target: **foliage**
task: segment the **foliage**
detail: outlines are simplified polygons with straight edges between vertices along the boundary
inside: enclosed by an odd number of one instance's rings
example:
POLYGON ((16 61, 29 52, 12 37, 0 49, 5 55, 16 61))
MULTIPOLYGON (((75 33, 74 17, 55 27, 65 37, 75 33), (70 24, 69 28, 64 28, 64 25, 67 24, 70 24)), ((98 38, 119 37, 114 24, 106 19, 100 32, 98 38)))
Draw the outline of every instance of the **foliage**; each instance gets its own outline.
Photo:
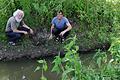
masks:
POLYGON ((39 70, 43 71, 42 72, 42 75, 40 80, 47 80, 47 79, 44 75, 44 71, 47 71, 48 67, 46 61, 44 60, 38 60, 37 62, 41 65, 36 67, 38 68, 35 69, 35 72, 39 70))
POLYGON ((71 39, 69 43, 64 47, 65 49, 65 56, 64 58, 60 58, 60 56, 58 55, 53 62, 54 63, 54 67, 53 67, 52 71, 54 71, 60 74, 62 74, 61 79, 62 80, 119 80, 120 69, 119 66, 120 64, 115 62, 118 62, 116 61, 112 58, 107 56, 109 55, 105 52, 100 51, 102 50, 98 50, 93 58, 94 59, 96 63, 95 64, 97 65, 95 70, 91 65, 87 66, 84 66, 81 61, 79 57, 77 52, 79 48, 78 47, 77 45, 76 47, 76 35, 75 37, 71 39))
POLYGON ((52 70, 53 71, 60 73, 61 70, 62 72, 62 80, 76 79, 80 79, 81 67, 81 63, 78 56, 77 52, 79 48, 77 48, 79 47, 75 45, 76 37, 76 35, 73 39, 69 39, 72 41, 70 43, 65 46, 65 52, 66 54, 64 58, 60 58, 60 56, 56 56, 55 60, 52 62, 55 64, 52 70), (64 63, 64 65, 61 64, 64 63))
MULTIPOLYGON (((0 0, 0 16, 2 16, 0 22, 0 34, 1 32, 0 39, 3 40, 4 40, 5 35, 3 35, 4 33, 5 26, 8 19, 17 8, 24 10, 25 14, 25 18, 24 19, 27 24, 31 27, 41 27, 45 26, 45 28, 49 29, 50 27, 51 21, 54 16, 56 16, 56 12, 61 9, 64 11, 64 15, 71 20, 72 20, 78 24, 79 24, 78 27, 75 28, 73 32, 74 33, 76 28, 76 33, 83 32, 85 32, 85 36, 84 37, 86 41, 96 39, 97 42, 102 43, 109 41, 109 33, 116 24, 116 23, 113 22, 116 20, 120 22, 120 18, 119 14, 120 14, 119 8, 120 10, 119 1, 113 3, 111 0, 59 0, 61 1, 55 0, 8 0, 0 0)), ((80 36, 78 35, 77 35, 78 37, 80 36)))

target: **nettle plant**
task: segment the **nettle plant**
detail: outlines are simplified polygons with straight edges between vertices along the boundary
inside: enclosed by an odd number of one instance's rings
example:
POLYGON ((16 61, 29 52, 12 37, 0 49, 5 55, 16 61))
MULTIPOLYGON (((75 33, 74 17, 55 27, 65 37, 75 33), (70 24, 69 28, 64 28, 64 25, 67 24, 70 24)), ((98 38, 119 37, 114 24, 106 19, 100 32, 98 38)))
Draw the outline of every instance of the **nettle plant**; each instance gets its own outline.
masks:
POLYGON ((48 79, 44 76, 44 72, 48 70, 47 62, 44 60, 38 60, 37 62, 41 65, 37 66, 37 67, 34 72, 41 70, 42 75, 41 76, 40 80, 46 80, 48 79))
POLYGON ((54 61, 53 62, 54 65, 52 71, 53 73, 53 71, 59 73, 57 74, 61 74, 61 80, 119 80, 119 77, 120 71, 118 63, 116 66, 114 59, 113 61, 113 58, 108 58, 108 56, 107 52, 103 52, 100 50, 97 51, 93 58, 94 62, 95 60, 95 65, 97 65, 96 68, 94 68, 90 65, 88 66, 84 66, 81 61, 78 53, 79 48, 76 44, 77 39, 76 36, 74 37, 69 39, 70 41, 67 45, 66 44, 64 48, 65 50, 65 56, 64 58, 60 58, 60 54, 57 56, 56 57, 54 61))
MULTIPOLYGON (((55 58, 53 62, 54 65, 52 69, 52 72, 55 72, 61 75, 61 76, 60 80, 120 80, 120 66, 119 68, 120 64, 118 59, 119 57, 118 58, 119 51, 117 50, 119 50, 118 46, 114 45, 116 46, 111 45, 110 49, 108 50, 111 51, 113 55, 111 56, 113 57, 109 57, 109 53, 108 55, 107 52, 104 52, 99 49, 94 56, 93 59, 95 62, 94 68, 91 64, 87 66, 84 66, 84 63, 83 65, 80 59, 79 54, 78 52, 79 48, 76 44, 77 40, 76 36, 72 38, 70 38, 68 39, 66 43, 67 43, 64 47, 65 51, 65 55, 62 59, 60 56, 60 54, 57 56, 55 58)), ((47 80, 47 78, 43 75, 44 71, 47 71, 48 66, 47 65, 46 61, 44 60, 38 60, 38 63, 41 65, 37 67, 35 71, 41 70, 42 72, 41 80, 47 80)))
POLYGON ((64 58, 60 58, 60 55, 56 56, 55 60, 53 62, 54 66, 52 70, 53 71, 54 71, 61 74, 62 72, 62 80, 72 80, 70 79, 75 80, 80 80, 81 76, 81 70, 82 72, 81 66, 82 68, 81 62, 79 56, 77 52, 79 48, 79 47, 75 45, 76 40, 77 40, 76 36, 73 38, 68 39, 71 40, 69 44, 65 45, 64 49, 65 47, 65 57, 64 58))

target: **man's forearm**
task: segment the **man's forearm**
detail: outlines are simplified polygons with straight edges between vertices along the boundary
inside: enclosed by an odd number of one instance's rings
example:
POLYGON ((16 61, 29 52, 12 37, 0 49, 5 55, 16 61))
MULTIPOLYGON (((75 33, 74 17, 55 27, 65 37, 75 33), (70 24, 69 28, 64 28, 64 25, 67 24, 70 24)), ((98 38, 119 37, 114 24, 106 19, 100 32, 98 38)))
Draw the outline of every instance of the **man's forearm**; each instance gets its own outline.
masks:
POLYGON ((13 31, 13 32, 24 33, 26 31, 14 30, 13 31))
POLYGON ((52 24, 51 29, 51 34, 52 36, 52 32, 54 27, 52 24))
POLYGON ((68 28, 63 31, 67 32, 70 31, 72 28, 72 26, 69 26, 68 28))
POLYGON ((29 27, 25 24, 22 26, 29 29, 32 29, 29 27))
POLYGON ((52 32, 53 28, 51 28, 51 34, 52 36, 52 32))

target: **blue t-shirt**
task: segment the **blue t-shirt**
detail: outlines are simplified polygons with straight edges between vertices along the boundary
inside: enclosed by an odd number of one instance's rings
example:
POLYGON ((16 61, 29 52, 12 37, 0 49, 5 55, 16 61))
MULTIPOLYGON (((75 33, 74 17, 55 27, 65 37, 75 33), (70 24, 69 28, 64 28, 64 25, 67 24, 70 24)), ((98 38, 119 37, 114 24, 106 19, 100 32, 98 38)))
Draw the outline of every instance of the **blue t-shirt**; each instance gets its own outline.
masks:
POLYGON ((60 20, 56 17, 55 16, 52 20, 52 25, 53 23, 55 27, 59 29, 63 29, 66 25, 68 23, 69 23, 68 19, 65 17, 64 17, 59 21, 60 20))

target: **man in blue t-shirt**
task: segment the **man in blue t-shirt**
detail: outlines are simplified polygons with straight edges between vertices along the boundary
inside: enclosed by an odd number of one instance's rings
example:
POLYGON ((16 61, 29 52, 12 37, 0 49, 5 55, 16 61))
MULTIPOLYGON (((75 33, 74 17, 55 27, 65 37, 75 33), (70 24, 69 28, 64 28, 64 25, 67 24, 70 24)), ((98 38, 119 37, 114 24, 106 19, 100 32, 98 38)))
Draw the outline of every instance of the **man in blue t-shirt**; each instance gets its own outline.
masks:
POLYGON ((57 16, 52 19, 51 33, 50 37, 48 38, 51 39, 53 38, 53 33, 55 35, 57 40, 60 39, 63 41, 67 36, 69 32, 72 28, 71 24, 70 23, 67 18, 63 16, 63 13, 61 9, 57 14, 57 16))

